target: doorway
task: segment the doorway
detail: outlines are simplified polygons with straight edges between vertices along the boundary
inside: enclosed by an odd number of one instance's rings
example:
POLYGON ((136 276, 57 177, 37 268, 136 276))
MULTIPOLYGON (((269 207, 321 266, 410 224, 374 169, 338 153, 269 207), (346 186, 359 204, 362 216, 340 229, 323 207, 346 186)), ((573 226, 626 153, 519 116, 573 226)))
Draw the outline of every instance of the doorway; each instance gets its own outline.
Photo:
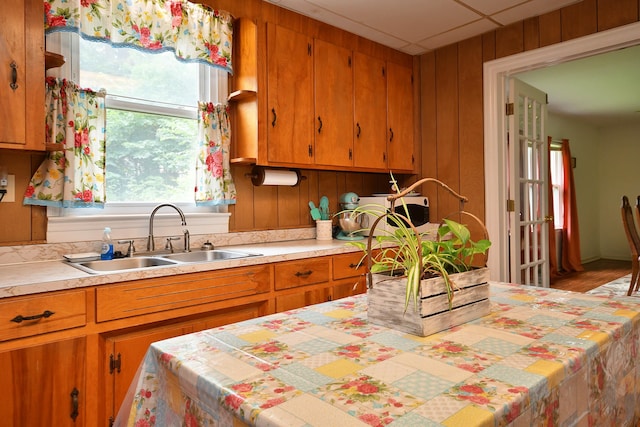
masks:
POLYGON ((621 27, 535 50, 484 63, 484 103, 485 183, 486 226, 492 241, 492 256, 488 261, 492 280, 509 281, 509 248, 507 200, 508 190, 505 179, 507 166, 506 133, 506 118, 503 113, 506 100, 505 80, 520 72, 549 66, 602 53, 621 48, 640 44, 640 22, 621 27))

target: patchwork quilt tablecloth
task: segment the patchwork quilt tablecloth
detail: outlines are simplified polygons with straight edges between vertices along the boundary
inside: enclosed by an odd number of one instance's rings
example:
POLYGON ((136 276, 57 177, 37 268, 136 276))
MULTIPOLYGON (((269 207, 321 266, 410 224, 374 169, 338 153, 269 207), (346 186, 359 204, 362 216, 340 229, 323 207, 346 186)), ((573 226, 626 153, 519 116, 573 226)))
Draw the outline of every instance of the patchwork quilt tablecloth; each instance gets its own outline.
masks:
POLYGON ((366 294, 250 320, 154 343, 149 349, 117 418, 117 425, 198 426, 254 425, 259 426, 435 426, 576 425, 617 426, 636 425, 640 417, 640 371, 637 367, 640 333, 640 304, 636 298, 614 298, 491 282, 492 311, 487 317, 423 338, 368 323, 366 294))

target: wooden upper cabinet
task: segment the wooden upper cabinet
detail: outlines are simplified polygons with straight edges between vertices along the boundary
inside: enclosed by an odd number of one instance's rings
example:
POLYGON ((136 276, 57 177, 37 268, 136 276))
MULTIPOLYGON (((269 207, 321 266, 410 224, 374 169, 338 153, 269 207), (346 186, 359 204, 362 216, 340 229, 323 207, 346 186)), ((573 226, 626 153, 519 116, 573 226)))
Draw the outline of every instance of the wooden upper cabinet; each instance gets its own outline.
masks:
POLYGON ((392 172, 407 171, 413 171, 414 159, 413 82, 413 73, 411 68, 388 62, 387 67, 387 122, 388 126, 387 133, 388 167, 392 172))
POLYGON ((314 49, 315 116, 314 134, 315 138, 315 161, 316 165, 352 166, 353 162, 353 80, 352 51, 321 40, 316 39, 314 49))
POLYGON ((44 131, 44 34, 42 21, 43 11, 42 1, 32 0, 18 0, 0 14, 0 148, 39 150, 45 150, 44 131))
POLYGON ((267 27, 267 65, 268 69, 267 106, 267 155, 269 163, 300 164, 298 165, 313 164, 314 158, 312 126, 313 120, 313 39, 306 35, 269 23, 267 27))
POLYGON ((387 169, 386 137, 386 80, 385 61, 355 51, 354 56, 354 103, 355 107, 354 126, 354 166, 359 168, 378 169, 387 169))

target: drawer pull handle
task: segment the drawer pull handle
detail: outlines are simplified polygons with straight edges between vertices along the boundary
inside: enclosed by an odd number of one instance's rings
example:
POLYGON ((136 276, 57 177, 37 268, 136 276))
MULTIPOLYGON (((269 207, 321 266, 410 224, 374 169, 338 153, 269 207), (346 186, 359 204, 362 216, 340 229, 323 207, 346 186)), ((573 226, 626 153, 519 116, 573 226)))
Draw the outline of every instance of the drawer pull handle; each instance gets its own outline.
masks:
POLYGON ((306 271, 300 272, 296 272, 295 275, 297 277, 303 277, 305 278, 311 275, 312 273, 311 269, 306 271))
POLYGON ((356 264, 353 263, 349 264, 349 267, 353 269, 357 269, 359 266, 359 264, 356 264))
POLYGON ((16 323, 20 323, 24 321, 38 320, 42 318, 47 318, 55 314, 54 312, 47 310, 46 309, 43 313, 31 316, 25 316, 19 315, 10 320, 16 323))
POLYGON ((71 397, 72 407, 72 411, 70 415, 70 416, 75 422, 79 414, 79 398, 78 400, 79 391, 74 387, 70 395, 71 397))

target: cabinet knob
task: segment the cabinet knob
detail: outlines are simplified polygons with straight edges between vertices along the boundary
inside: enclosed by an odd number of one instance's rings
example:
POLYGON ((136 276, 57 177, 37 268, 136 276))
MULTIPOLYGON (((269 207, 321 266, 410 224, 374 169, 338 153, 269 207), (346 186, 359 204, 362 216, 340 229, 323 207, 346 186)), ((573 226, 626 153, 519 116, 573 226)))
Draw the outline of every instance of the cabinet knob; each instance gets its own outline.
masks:
POLYGON ((361 134, 361 128, 359 124, 360 123, 356 123, 357 133, 356 132, 356 137, 359 138, 361 134))
POLYGON ((392 142, 394 137, 393 129, 391 128, 389 128, 390 136, 390 137, 389 141, 392 142))
POLYGON ((322 127, 323 127, 323 123, 321 118, 322 117, 318 116, 318 121, 319 125, 318 129, 318 133, 321 133, 322 127))
POLYGON ((277 117, 276 113, 275 108, 272 108, 271 113, 272 111, 272 127, 275 127, 276 123, 277 117))

